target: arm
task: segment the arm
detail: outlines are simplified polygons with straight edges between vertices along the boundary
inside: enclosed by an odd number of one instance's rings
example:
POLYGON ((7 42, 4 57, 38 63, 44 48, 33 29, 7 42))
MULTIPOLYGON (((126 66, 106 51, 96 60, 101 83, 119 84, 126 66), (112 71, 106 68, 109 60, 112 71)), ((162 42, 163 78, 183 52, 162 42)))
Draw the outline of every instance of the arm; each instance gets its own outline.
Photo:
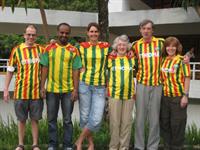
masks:
POLYGON ((46 95, 45 84, 48 73, 48 67, 44 66, 42 66, 41 73, 41 88, 40 93, 42 98, 46 98, 46 95))
POLYGON ((79 69, 73 69, 73 75, 72 79, 73 77, 73 82, 74 88, 72 92, 72 100, 74 101, 78 99, 78 92, 79 78, 79 73, 80 73, 79 69))
POLYGON ((6 77, 4 90, 4 94, 3 98, 5 102, 9 102, 7 101, 11 98, 10 97, 8 89, 13 75, 13 72, 8 71, 6 77))
POLYGON ((188 103, 188 96, 190 84, 190 77, 185 77, 184 88, 185 96, 184 94, 181 100, 181 103, 180 104, 182 108, 186 107, 188 103))

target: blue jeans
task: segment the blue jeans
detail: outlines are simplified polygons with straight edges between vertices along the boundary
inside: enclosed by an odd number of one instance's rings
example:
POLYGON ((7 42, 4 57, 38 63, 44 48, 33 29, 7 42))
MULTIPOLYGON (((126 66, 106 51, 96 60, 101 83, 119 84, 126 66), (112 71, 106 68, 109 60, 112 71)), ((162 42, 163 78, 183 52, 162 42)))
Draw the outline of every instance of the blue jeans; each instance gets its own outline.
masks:
POLYGON ((74 102, 71 99, 71 93, 55 93, 47 92, 47 112, 48 124, 49 142, 49 147, 54 147, 55 149, 58 145, 57 125, 57 121, 59 106, 59 105, 61 101, 61 105, 63 117, 63 128, 64 132, 63 139, 63 146, 64 148, 67 147, 71 148, 72 146, 73 127, 73 125, 71 119, 71 115, 73 111, 74 102))
POLYGON ((87 85, 83 82, 80 82, 79 85, 79 101, 80 119, 80 127, 83 128, 87 128, 92 131, 98 131, 100 127, 102 118, 103 117, 105 102, 105 86, 99 86, 87 85))

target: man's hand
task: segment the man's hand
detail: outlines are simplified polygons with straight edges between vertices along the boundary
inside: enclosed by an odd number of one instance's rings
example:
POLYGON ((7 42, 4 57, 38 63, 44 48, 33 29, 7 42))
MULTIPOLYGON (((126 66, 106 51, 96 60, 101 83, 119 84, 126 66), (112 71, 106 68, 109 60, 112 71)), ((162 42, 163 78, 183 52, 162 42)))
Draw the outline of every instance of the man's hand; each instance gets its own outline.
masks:
POLYGON ((3 101, 4 100, 7 104, 10 98, 9 92, 8 89, 4 89, 3 101))
POLYGON ((184 55, 183 59, 183 63, 186 64, 190 63, 190 57, 188 55, 184 55))
POLYGON ((43 86, 43 88, 41 88, 40 93, 41 98, 46 99, 46 90, 43 86))
POLYGON ((187 96, 183 96, 180 103, 181 108, 185 108, 188 104, 188 97, 187 96))
POLYGON ((76 101, 78 98, 78 90, 74 89, 71 94, 71 99, 72 101, 76 101))

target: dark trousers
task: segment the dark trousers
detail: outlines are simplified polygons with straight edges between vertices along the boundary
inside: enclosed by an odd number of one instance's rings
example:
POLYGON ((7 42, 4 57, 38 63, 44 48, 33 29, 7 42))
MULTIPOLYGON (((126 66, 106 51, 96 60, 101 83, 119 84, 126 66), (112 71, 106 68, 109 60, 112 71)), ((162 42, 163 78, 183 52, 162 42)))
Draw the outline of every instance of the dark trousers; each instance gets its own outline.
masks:
POLYGON ((64 132, 63 139, 63 147, 66 148, 71 148, 72 146, 73 127, 72 120, 71 122, 71 117, 73 110, 74 103, 71 99, 71 93, 52 93, 48 92, 47 95, 47 112, 48 124, 49 142, 49 147, 54 147, 55 149, 58 145, 57 123, 57 121, 59 106, 60 102, 61 104, 62 111, 63 117, 63 128, 64 132))
POLYGON ((160 127, 161 135, 164 141, 164 143, 165 149, 174 150, 179 150, 183 149, 184 140, 186 123, 187 115, 187 107, 183 108, 181 108, 180 103, 182 97, 167 97, 163 96, 161 100, 160 122, 160 127))

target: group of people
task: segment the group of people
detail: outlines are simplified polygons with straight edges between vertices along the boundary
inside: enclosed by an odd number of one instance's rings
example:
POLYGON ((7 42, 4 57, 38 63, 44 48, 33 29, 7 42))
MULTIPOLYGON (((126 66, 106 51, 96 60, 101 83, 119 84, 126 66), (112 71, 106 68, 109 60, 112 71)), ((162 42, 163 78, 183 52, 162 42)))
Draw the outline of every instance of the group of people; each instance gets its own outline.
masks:
POLYGON ((181 56, 182 50, 182 46, 178 39, 174 37, 169 37, 165 40, 161 38, 157 38, 153 36, 154 23, 150 20, 143 20, 139 25, 142 38, 132 44, 129 41, 128 36, 124 35, 118 36, 114 41, 111 47, 109 43, 99 41, 100 29, 98 23, 90 23, 87 28, 87 33, 88 41, 81 43, 77 46, 70 44, 68 39, 71 31, 70 25, 66 23, 62 23, 57 26, 57 40, 48 44, 45 48, 35 43, 37 32, 35 25, 28 25, 25 30, 24 35, 25 42, 12 49, 8 65, 4 91, 4 100, 8 102, 9 98, 8 88, 14 72, 16 72, 16 77, 14 95, 14 105, 15 111, 18 121, 18 133, 19 143, 16 150, 24 150, 24 145, 25 125, 29 114, 31 120, 33 143, 32 150, 39 150, 38 141, 38 122, 42 117, 43 103, 42 99, 46 98, 47 108, 48 130, 49 139, 48 150, 55 150, 58 146, 57 121, 59 106, 61 105, 63 117, 63 150, 70 150, 75 149, 82 150, 83 141, 87 139, 88 145, 88 150, 95 150, 92 133, 99 130, 104 113, 105 101, 106 95, 108 98, 110 137, 109 150, 128 150, 130 141, 133 118, 132 113, 135 104, 136 109, 135 120, 135 129, 134 150, 143 150, 157 150, 160 140, 160 135, 163 137, 165 150, 179 150, 183 148, 184 136, 187 114, 186 116, 190 79, 190 73, 189 58, 181 56), (73 110, 74 102, 78 99, 79 104, 80 120, 80 125, 82 132, 74 144, 72 143, 73 131, 73 126, 71 118, 73 110), (145 147, 144 132, 146 121, 148 121, 149 129, 147 145, 145 147), (137 73, 135 84, 134 77, 135 69, 137 73))

